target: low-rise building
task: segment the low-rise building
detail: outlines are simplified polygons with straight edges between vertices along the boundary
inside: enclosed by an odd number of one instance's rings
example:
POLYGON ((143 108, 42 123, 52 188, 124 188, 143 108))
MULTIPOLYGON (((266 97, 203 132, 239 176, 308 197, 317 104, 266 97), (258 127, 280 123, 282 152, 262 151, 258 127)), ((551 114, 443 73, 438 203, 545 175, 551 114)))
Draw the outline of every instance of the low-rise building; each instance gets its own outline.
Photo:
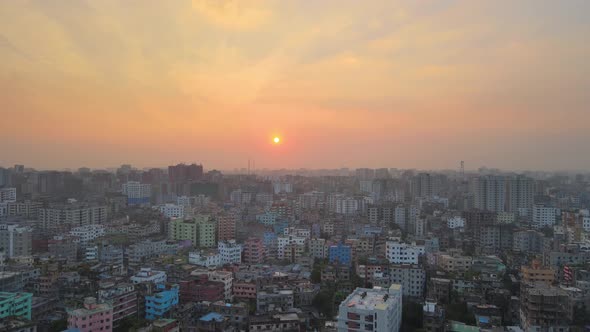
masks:
POLYGON ((396 332, 400 331, 402 315, 402 286, 398 284, 394 284, 387 288, 374 287, 373 289, 363 288, 357 288, 340 304, 337 319, 337 332, 346 332, 351 330, 385 332, 396 332))
POLYGON ((82 332, 103 331, 110 332, 113 328, 112 323, 113 315, 112 308, 108 303, 98 304, 97 305, 96 298, 90 297, 84 298, 84 304, 83 308, 68 311, 68 329, 75 329, 82 332))

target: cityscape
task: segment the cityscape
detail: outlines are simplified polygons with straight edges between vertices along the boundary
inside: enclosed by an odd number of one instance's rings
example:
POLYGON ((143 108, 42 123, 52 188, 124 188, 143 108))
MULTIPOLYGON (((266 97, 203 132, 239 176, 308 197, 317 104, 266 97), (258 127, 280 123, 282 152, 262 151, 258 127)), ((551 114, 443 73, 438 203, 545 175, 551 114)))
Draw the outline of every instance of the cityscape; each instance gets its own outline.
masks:
POLYGON ((74 1, 0 0, 0 332, 590 332, 590 0, 520 0, 78 0, 74 1))

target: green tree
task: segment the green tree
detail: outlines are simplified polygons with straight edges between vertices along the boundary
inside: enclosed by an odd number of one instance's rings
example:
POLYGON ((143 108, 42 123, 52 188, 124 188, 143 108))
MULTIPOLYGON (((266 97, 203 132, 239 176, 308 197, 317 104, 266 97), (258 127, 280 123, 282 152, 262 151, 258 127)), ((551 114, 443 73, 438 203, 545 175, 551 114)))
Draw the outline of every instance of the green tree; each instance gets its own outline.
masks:
POLYGON ((59 332, 67 329, 67 320, 65 319, 62 319, 60 320, 53 321, 50 325, 49 330, 51 332, 59 332))

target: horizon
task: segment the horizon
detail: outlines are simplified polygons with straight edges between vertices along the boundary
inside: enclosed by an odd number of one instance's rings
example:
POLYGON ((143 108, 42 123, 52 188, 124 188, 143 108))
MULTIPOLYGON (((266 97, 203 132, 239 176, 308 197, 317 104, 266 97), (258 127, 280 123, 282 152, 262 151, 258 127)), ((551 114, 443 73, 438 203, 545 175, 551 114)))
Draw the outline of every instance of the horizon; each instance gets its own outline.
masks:
POLYGON ((558 2, 548 0, 498 1, 373 1, 365 4, 350 0, 318 2, 284 1, 210 1, 195 0, 136 4, 127 2, 0 2, 0 116, 0 160, 7 165, 21 163, 51 170, 85 164, 101 168, 117 164, 120 159, 139 166, 158 165, 193 158, 221 169, 240 168, 249 158, 264 168, 328 168, 395 165, 400 168, 455 169, 461 159, 469 165, 490 165, 502 169, 590 170, 590 93, 590 45, 586 40, 590 32, 590 2, 581 0, 558 2))

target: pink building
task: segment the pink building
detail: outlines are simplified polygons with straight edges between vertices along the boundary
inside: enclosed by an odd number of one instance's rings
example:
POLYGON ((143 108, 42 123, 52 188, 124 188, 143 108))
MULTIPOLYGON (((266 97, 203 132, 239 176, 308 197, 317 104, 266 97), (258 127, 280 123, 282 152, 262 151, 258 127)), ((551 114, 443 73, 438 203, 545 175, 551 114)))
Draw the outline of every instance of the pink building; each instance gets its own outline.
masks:
POLYGON ((257 291, 257 287, 255 282, 249 281, 238 281, 234 282, 232 288, 234 297, 240 299, 256 299, 257 291))
POLYGON ((236 220, 233 216, 227 215, 222 216, 218 216, 217 219, 218 233, 217 231, 218 237, 218 241, 222 241, 235 240, 236 234, 236 220))
POLYGON ((113 312, 112 307, 108 304, 96 304, 96 298, 92 297, 88 297, 84 299, 84 308, 68 311, 68 329, 77 329, 82 332, 112 332, 112 326, 113 312))
POLYGON ((244 260, 243 260, 245 264, 258 264, 263 263, 264 259, 264 255, 265 249, 262 239, 258 238, 248 238, 244 244, 243 250, 244 256, 244 260))

